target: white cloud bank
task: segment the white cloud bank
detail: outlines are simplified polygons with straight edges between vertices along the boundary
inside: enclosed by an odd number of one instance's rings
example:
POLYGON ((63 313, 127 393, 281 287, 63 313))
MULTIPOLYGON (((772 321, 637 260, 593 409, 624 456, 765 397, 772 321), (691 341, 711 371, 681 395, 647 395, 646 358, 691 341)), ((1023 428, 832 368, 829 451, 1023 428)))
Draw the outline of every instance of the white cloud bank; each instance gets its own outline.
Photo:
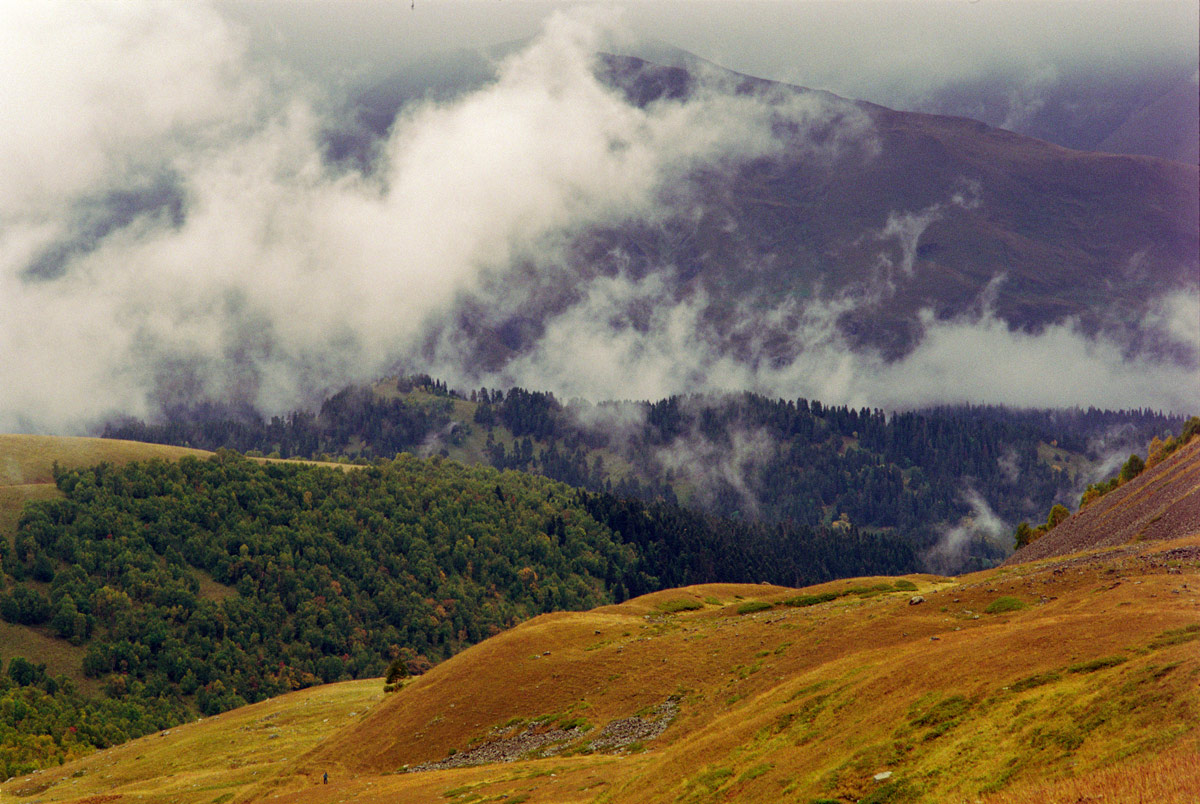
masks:
MULTIPOLYGON (((593 14, 553 17, 541 38, 503 63, 497 82, 449 104, 410 107, 393 128, 376 171, 367 176, 330 167, 321 154, 324 99, 312 85, 249 57, 246 34, 203 3, 6 4, 0 18, 0 300, 0 430, 79 432, 114 414, 150 415, 163 401, 203 397, 249 403, 266 412, 285 411, 334 386, 377 377, 411 355, 431 322, 445 315, 459 295, 518 268, 556 265, 560 247, 579 227, 634 217, 655 220, 662 191, 695 165, 769 154, 783 145, 772 135, 784 121, 801 133, 839 115, 839 131, 809 155, 872 139, 868 119, 821 98, 700 93, 691 102, 635 108, 594 78, 589 56, 620 27, 593 14)), ((578 289, 581 302, 552 320, 537 347, 494 377, 477 377, 446 351, 431 369, 454 381, 504 380, 588 397, 659 397, 673 392, 746 388, 836 402, 899 407, 954 400, 1188 408, 1197 396, 1196 373, 1171 364, 1130 361, 1107 342, 1086 339, 1066 324, 1035 336, 1011 332, 996 319, 926 323, 926 339, 899 364, 849 352, 836 333, 837 303, 768 310, 747 307, 740 330, 749 340, 790 327, 801 357, 783 366, 734 358, 705 334, 703 297, 671 298, 661 278, 636 279, 598 279, 578 289), (631 299, 650 302, 647 325, 623 324, 631 299)), ((1162 325, 1183 339, 1198 337, 1186 322, 1186 300, 1163 305, 1162 325)))
MULTIPOLYGON (((1089 337, 1070 322, 1050 326, 1035 334, 1012 329, 983 303, 983 312, 950 320, 937 320, 927 310, 922 316, 923 338, 911 354, 890 362, 869 351, 852 351, 835 324, 853 303, 844 301, 754 310, 745 305, 740 315, 742 334, 750 334, 762 343, 775 336, 789 338, 798 356, 782 363, 741 359, 732 355, 728 344, 717 341, 702 319, 708 301, 702 296, 673 302, 659 277, 640 280, 596 279, 583 302, 551 321, 536 349, 513 362, 489 383, 551 389, 566 397, 660 399, 674 393, 748 389, 785 398, 807 397, 829 404, 904 409, 946 403, 987 403, 1026 407, 1093 406, 1112 409, 1149 407, 1180 412, 1193 411, 1200 396, 1200 375, 1192 365, 1129 356, 1123 346, 1102 336, 1089 337), (654 312, 636 327, 627 312, 635 299, 654 312)), ((1163 328, 1185 344, 1200 342, 1188 316, 1200 315, 1200 297, 1182 291, 1165 299, 1162 309, 1163 328)), ((441 367, 447 374, 455 369, 448 362, 441 367)))

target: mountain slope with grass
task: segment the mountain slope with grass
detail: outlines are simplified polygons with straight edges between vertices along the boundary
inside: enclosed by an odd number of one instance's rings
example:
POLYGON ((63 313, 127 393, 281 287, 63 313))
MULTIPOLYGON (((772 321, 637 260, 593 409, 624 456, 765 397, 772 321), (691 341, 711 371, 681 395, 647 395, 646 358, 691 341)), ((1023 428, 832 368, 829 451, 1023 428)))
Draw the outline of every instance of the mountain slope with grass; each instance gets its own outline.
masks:
MULTIPOLYGON (((622 339, 648 326, 644 305, 691 310, 698 315, 697 343, 741 364, 790 363, 805 349, 803 308, 829 306, 837 330, 850 345, 895 358, 912 352, 932 320, 978 318, 982 309, 1019 331, 1038 332, 1053 324, 1076 324, 1090 336, 1100 332, 1153 353, 1176 348, 1150 320, 1164 293, 1195 289, 1197 260, 1197 167, 1159 159, 1072 150, 961 117, 904 112, 733 73, 691 59, 669 66, 629 56, 598 55, 592 69, 600 82, 648 117, 681 110, 711 98, 758 98, 777 110, 798 104, 807 114, 771 124, 781 147, 757 158, 707 160, 678 176, 658 201, 653 218, 632 214, 574 230, 553 267, 501 274, 485 282, 436 326, 420 365, 460 365, 465 376, 488 377, 536 356, 556 323, 583 321, 568 316, 591 291, 597 296, 610 280, 639 282, 627 303, 605 308, 613 337, 622 339)), ((382 86, 361 99, 375 137, 387 131, 407 93, 382 86)))
MULTIPOLYGON (((875 577, 797 591, 765 587, 701 587, 669 591, 584 615, 552 615, 484 644, 413 684, 305 760, 353 779, 454 757, 524 734, 556 730, 564 748, 558 758, 530 764, 559 776, 526 788, 533 801, 953 801, 1141 761, 1196 746, 1195 718, 1200 712, 1196 577, 1200 556, 1195 538, 1111 560, 1050 562, 947 579, 917 576, 904 583, 875 577), (612 743, 624 731, 650 735, 655 719, 671 719, 659 736, 612 743), (574 791, 590 777, 596 786, 583 796, 574 791)), ((450 790, 465 771, 443 771, 450 790)), ((397 790, 407 790, 408 776, 396 780, 397 790)))
POLYGON ((1086 800, 1189 802, 1200 781, 1199 591, 1200 535, 1138 544, 1119 554, 1102 551, 1038 561, 952 578, 922 575, 844 580, 807 588, 719 584, 667 590, 587 612, 543 615, 465 651, 383 698, 348 686, 342 710, 306 718, 305 709, 340 694, 343 685, 321 687, 222 715, 0 786, 0 795, 32 795, 44 802, 76 801, 102 793, 137 802, 480 802, 875 802, 1074 802, 1086 800), (165 759, 184 739, 207 747, 208 756, 165 759), (282 736, 311 747, 305 753, 267 756, 282 736))

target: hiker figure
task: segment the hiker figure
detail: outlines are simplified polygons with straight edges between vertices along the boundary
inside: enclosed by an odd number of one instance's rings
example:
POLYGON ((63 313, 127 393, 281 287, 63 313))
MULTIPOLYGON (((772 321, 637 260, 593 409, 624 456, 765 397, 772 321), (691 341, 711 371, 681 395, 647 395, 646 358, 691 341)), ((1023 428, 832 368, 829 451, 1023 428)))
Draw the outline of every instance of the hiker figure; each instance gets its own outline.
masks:
POLYGON ((327 784, 328 782, 328 774, 326 771, 323 775, 323 784, 327 784))

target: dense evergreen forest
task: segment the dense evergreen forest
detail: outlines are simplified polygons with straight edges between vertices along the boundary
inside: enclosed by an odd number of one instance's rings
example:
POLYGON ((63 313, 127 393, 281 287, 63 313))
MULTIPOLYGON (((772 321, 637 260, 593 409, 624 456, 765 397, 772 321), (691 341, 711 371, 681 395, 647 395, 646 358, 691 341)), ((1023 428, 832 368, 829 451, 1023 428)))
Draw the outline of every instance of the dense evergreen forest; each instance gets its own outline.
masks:
POLYGON ((425 377, 396 383, 407 392, 419 387, 431 391, 435 399, 417 402, 395 397, 383 398, 366 386, 343 389, 323 402, 318 412, 296 411, 286 416, 264 419, 252 410, 206 404, 170 410, 162 423, 148 424, 131 418, 108 423, 101 434, 105 437, 166 444, 187 445, 214 451, 223 448, 244 452, 274 453, 280 456, 311 459, 324 455, 359 455, 366 458, 387 457, 414 450, 429 437, 452 422, 452 399, 443 384, 425 377))
POLYGON ((167 726, 197 713, 210 714, 311 684, 379 675, 396 659, 413 673, 521 620, 547 611, 588 608, 668 586, 720 580, 808 584, 844 575, 911 572, 919 563, 911 545, 891 535, 730 520, 663 502, 649 503, 582 491, 539 476, 410 455, 355 469, 257 462, 225 449, 212 458, 99 467, 55 473, 63 498, 27 505, 12 545, 0 538, 0 616, 83 648, 82 673, 103 684, 103 699, 83 698, 67 678, 54 678, 24 657, 0 656, 9 663, 0 694, 0 779, 60 757, 167 726))
MULTIPOLYGON (((720 397, 678 396, 656 402, 562 403, 551 394, 521 388, 454 393, 441 381, 419 376, 341 391, 327 400, 316 415, 301 412, 270 420, 209 409, 176 412, 160 425, 130 420, 109 424, 105 436, 215 449, 223 447, 287 457, 341 456, 369 460, 408 450, 442 454, 499 468, 538 473, 579 488, 646 500, 679 501, 693 510, 764 522, 885 530, 899 534, 920 551, 928 551, 948 529, 980 514, 980 506, 1009 528, 1058 504, 1073 504, 1105 457, 1143 448, 1151 438, 1178 431, 1184 419, 1151 411, 1016 410, 995 406, 962 406, 896 413, 825 405, 818 401, 773 399, 748 393, 720 397)), ((961 571, 995 564, 1011 548, 1008 534, 979 533, 944 571, 961 571)))

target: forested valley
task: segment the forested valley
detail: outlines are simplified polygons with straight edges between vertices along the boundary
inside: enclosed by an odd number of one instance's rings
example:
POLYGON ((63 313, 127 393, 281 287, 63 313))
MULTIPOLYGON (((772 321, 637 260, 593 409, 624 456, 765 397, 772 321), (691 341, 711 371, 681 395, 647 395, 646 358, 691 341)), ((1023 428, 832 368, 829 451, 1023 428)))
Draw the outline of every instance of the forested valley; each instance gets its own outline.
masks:
POLYGON ((369 461, 407 451, 545 475, 578 488, 651 501, 679 502, 688 509, 753 521, 882 531, 897 534, 924 555, 964 520, 976 524, 961 549, 932 569, 954 573, 993 565, 1012 549, 1011 531, 1019 521, 1036 519, 1055 504, 1075 505, 1083 489, 1153 439, 1178 431, 1184 418, 1147 410, 1109 411, 1094 409, 1019 410, 996 406, 949 406, 898 413, 824 405, 820 401, 773 399, 750 393, 715 396, 677 396, 654 402, 562 402, 549 393, 521 389, 454 392, 443 382, 422 374, 343 390, 327 399, 316 413, 302 411, 265 420, 252 412, 206 407, 174 411, 160 424, 129 420, 110 423, 102 432, 106 437, 289 457, 369 461))
POLYGON ((7 656, 0 686, 0 778, 178 723, 314 684, 382 675, 389 666, 413 673, 522 620, 548 611, 589 608, 669 586, 720 580, 771 581, 798 586, 842 576, 913 571, 919 562, 911 545, 892 535, 732 520, 658 501, 652 503, 583 491, 541 476, 409 455, 367 466, 346 468, 255 461, 224 449, 208 460, 157 461, 56 472, 61 498, 28 504, 12 545, 0 538, 0 614, 6 622, 37 630, 82 649, 82 676, 104 693, 85 696, 75 681, 23 656, 7 656))
POLYGON ((992 565, 1010 552, 1017 521, 1037 521, 1054 505, 1075 503, 1108 457, 1119 457, 1179 428, 1182 420, 1150 411, 1012 410, 1000 407, 949 407, 895 414, 755 395, 679 396, 655 402, 563 403, 551 394, 518 388, 459 392, 426 375, 343 389, 317 410, 264 419, 251 411, 206 406, 174 411, 161 422, 119 421, 106 426, 104 436, 212 449, 216 456, 55 471, 59 497, 26 505, 12 541, 0 539, 0 619, 74 649, 78 667, 66 675, 0 645, 0 779, 184 721, 315 684, 394 673, 418 673, 464 648, 541 612, 592 607, 663 588, 715 581, 758 581, 801 586, 839 577, 967 570, 992 565), (937 550, 952 531, 959 535, 952 555, 937 550), (321 459, 334 466, 283 462, 281 458, 321 459))

